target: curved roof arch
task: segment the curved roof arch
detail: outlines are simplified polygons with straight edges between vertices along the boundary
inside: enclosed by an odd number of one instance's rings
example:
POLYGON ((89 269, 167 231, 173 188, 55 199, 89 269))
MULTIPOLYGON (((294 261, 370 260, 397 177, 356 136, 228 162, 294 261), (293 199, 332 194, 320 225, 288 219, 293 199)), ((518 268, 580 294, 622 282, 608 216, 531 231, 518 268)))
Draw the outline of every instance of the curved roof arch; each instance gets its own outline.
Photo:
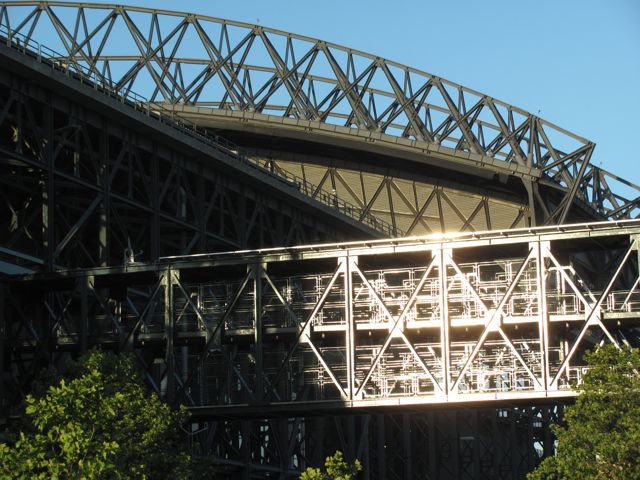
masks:
POLYGON ((33 39, 61 53, 61 61, 77 65, 120 90, 137 92, 153 103, 170 104, 185 115, 260 126, 265 124, 301 135, 310 134, 358 140, 436 158, 439 162, 462 163, 542 182, 562 192, 564 197, 550 221, 562 223, 570 206, 576 199, 609 218, 638 217, 638 187, 590 164, 595 144, 524 110, 432 74, 364 52, 308 37, 259 26, 196 14, 120 5, 45 1, 0 1, 0 22, 11 36, 21 36, 25 42, 33 39), (609 184, 617 182, 625 188, 625 194, 615 193, 609 184))

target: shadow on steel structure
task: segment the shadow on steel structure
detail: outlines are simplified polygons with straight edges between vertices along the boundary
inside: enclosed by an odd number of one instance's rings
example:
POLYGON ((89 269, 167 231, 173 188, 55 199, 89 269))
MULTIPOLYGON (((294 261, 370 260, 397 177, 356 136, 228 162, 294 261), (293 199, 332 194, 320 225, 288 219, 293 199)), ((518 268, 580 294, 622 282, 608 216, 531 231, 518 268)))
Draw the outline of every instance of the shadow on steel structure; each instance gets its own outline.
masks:
POLYGON ((552 448, 546 424, 562 404, 572 399, 586 369, 582 357, 584 351, 606 342, 639 346, 640 306, 638 263, 639 221, 622 221, 517 230, 318 245, 160 258, 152 263, 131 263, 124 266, 27 274, 8 281, 4 300, 6 372, 13 374, 3 382, 5 407, 18 403, 40 363, 58 365, 67 355, 81 353, 93 346, 134 353, 152 387, 170 403, 186 403, 194 414, 193 441, 227 468, 238 468, 258 479, 271 472, 289 476, 335 447, 366 460, 368 478, 389 478, 402 457, 405 478, 418 478, 427 468, 440 479, 467 471, 518 479, 552 448), (410 453, 426 441, 431 457, 410 453), (486 432, 508 431, 507 439, 486 432))

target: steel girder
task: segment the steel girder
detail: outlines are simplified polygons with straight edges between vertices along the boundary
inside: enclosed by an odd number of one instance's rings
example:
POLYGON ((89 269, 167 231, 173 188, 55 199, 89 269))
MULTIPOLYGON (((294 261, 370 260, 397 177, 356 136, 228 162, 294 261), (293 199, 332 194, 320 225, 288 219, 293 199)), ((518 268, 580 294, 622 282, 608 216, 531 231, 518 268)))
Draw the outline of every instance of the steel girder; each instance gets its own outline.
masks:
POLYGON ((61 61, 87 69, 118 87, 142 93, 153 104, 169 104, 177 111, 223 118, 228 126, 234 119, 244 122, 265 122, 310 132, 316 130, 417 150, 428 156, 522 178, 535 212, 533 222, 564 223, 575 200, 606 218, 636 218, 639 188, 589 163, 595 144, 520 109, 436 76, 362 52, 310 38, 258 26, 192 14, 140 8, 85 3, 14 1, 0 3, 0 20, 12 33, 46 42, 51 47, 62 50, 61 61), (559 190, 561 197, 550 204, 538 190, 539 183, 559 190))
POLYGON ((462 235, 438 240, 426 238, 331 245, 161 259, 152 265, 139 264, 54 274, 34 274, 13 282, 5 302, 7 325, 5 347, 10 352, 15 378, 4 385, 20 396, 20 384, 29 381, 28 366, 36 364, 36 355, 56 355, 65 350, 85 351, 91 344, 137 352, 152 385, 171 402, 186 402, 198 418, 262 415, 298 416, 305 413, 483 402, 490 404, 572 398, 585 370, 581 353, 604 342, 637 346, 640 321, 640 278, 637 267, 639 222, 588 224, 558 228, 462 235))

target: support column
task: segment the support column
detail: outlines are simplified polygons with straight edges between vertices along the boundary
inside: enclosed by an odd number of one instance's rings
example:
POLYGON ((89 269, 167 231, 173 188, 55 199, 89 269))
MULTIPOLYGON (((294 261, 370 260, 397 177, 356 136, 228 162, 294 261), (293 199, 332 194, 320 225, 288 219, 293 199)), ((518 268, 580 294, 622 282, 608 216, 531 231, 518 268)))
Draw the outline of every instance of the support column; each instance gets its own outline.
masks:
POLYGON ((375 424, 376 434, 378 473, 378 479, 386 479, 386 457, 387 453, 385 423, 385 414, 376 414, 376 420, 375 424))
POLYGON ((428 439, 426 448, 427 450, 429 479, 437 479, 439 470, 438 465, 438 446, 437 429, 435 423, 435 414, 431 411, 427 413, 427 431, 428 439))
POLYGON ((241 470, 241 476, 242 480, 249 480, 251 471, 250 465, 251 461, 251 432, 252 422, 248 420, 241 421, 240 442, 241 442, 240 449, 240 454, 242 463, 241 470))
POLYGON ((158 146, 154 141, 153 148, 153 155, 151 163, 151 180, 152 202, 153 213, 151 221, 151 229, 149 242, 151 250, 149 257, 151 261, 155 260, 161 255, 160 238, 160 197, 162 190, 160 185, 159 172, 160 168, 159 163, 158 146))
POLYGON ((88 350, 89 319, 88 298, 88 294, 93 280, 93 276, 82 276, 77 279, 80 293, 80 316, 79 320, 80 324, 80 337, 79 341, 80 353, 85 354, 88 350))
POLYGON ((355 428, 356 421, 360 419, 354 415, 349 415, 344 423, 346 431, 347 448, 344 454, 347 461, 352 462, 357 458, 357 442, 355 428))
POLYGON ((529 207, 529 213, 527 221, 529 227, 533 227, 537 226, 537 220, 536 215, 537 211, 534 192, 534 186, 532 181, 523 179, 522 181, 527 192, 527 196, 529 207))
POLYGON ((42 196, 43 248, 43 252, 48 270, 53 270, 55 262, 54 256, 55 248, 55 178, 54 169, 55 169, 53 140, 53 111, 51 94, 47 94, 48 98, 43 120, 46 142, 44 146, 44 152, 46 168, 42 188, 42 196))
POLYGON ((265 264, 257 262, 251 268, 253 269, 254 289, 254 346, 255 368, 255 397, 257 402, 262 402, 264 398, 264 380, 263 347, 262 304, 262 281, 264 274, 265 264))
POLYGON ((410 414, 404 413, 402 415, 402 447, 404 463, 404 480, 413 480, 413 466, 412 443, 411 419, 410 414))
POLYGON ((323 416, 305 417, 305 429, 307 434, 310 434, 305 441, 305 458, 311 461, 304 467, 315 466, 323 466, 325 459, 325 442, 327 417, 323 416))
POLYGON ((357 257, 342 257, 341 259, 344 276, 344 296, 345 308, 346 338, 345 342, 346 354, 347 384, 347 393, 350 400, 354 400, 355 380, 355 324, 353 314, 353 290, 352 271, 351 264, 357 264, 357 257))
MULTIPOLYGON (((471 470, 473 473, 473 478, 481 478, 480 459, 480 452, 482 444, 482 439, 481 435, 485 432, 481 432, 479 428, 479 418, 482 413, 483 412, 477 408, 466 410, 465 414, 471 417, 471 432, 473 437, 472 448, 472 465, 471 470)), ((495 415, 495 411, 493 411, 494 417, 495 415)))
POLYGON ((110 202, 109 162, 108 141, 108 122, 103 119, 103 129, 100 133, 100 180, 102 187, 102 201, 100 206, 98 239, 99 251, 99 265, 104 266, 109 265, 111 252, 110 249, 110 211, 111 207, 110 202))
POLYGON ((4 364, 7 333, 6 315, 5 308, 5 299, 8 295, 8 287, 4 285, 0 284, 0 413, 0 418, 8 414, 7 409, 8 411, 7 391, 4 380, 5 372, 5 364, 4 364))
POLYGON ((452 413, 453 422, 452 423, 449 437, 451 442, 451 449, 453 461, 452 463, 453 473, 453 478, 460 479, 461 466, 460 443, 460 430, 459 426, 460 422, 459 418, 460 412, 454 410, 452 413))
POLYGON ((502 435, 500 435, 498 421, 498 416, 500 412, 499 408, 492 411, 491 424, 491 434, 492 440, 490 444, 490 451, 492 460, 490 473, 489 471, 490 478, 498 478, 499 470, 499 466, 501 459, 501 454, 504 444, 504 439, 502 435))
POLYGON ((199 230, 199 238, 197 250, 195 253, 203 253, 208 251, 207 240, 207 227, 206 223, 207 203, 205 199, 205 179, 203 166, 199 164, 198 169, 199 174, 197 179, 196 190, 197 207, 196 212, 199 230))
POLYGON ((549 350, 549 321, 547 301, 546 282, 545 274, 546 272, 546 267, 545 263, 546 259, 550 253, 550 243, 537 241, 529 243, 529 248, 535 252, 536 264, 536 277, 539 313, 538 314, 540 346, 540 350, 542 370, 542 377, 541 382, 544 390, 550 389, 549 350))
POLYGON ((542 410, 543 446, 543 454, 544 458, 545 458, 554 454, 554 438, 550 426, 552 422, 550 411, 551 408, 564 408, 562 407, 556 407, 544 406, 542 410))
POLYGON ((443 383, 442 385, 445 395, 450 396, 450 390, 450 329, 448 305, 448 301, 446 293, 447 285, 447 265, 452 255, 451 249, 441 249, 432 251, 433 257, 437 256, 439 275, 439 300, 441 324, 441 351, 443 366, 443 383))
POLYGON ((175 397, 175 374, 176 368, 174 350, 174 321, 173 288, 173 276, 178 274, 168 267, 164 272, 164 277, 163 281, 164 289, 164 318, 165 340, 166 391, 166 399, 169 404, 173 404, 175 397))
POLYGON ((509 426, 510 452, 511 468, 512 478, 517 478, 518 466, 518 457, 520 453, 519 451, 517 439, 516 422, 518 414, 517 410, 511 410, 509 417, 509 426))
POLYGON ((362 474, 363 480, 370 480, 370 471, 371 467, 370 462, 370 428, 372 417, 370 414, 359 416, 359 423, 360 431, 356 456, 361 462, 363 466, 363 470, 362 474))
MULTIPOLYGON (((237 240, 242 248, 249 248, 249 239, 247 205, 247 196, 245 191, 245 187, 243 184, 237 196, 237 215, 230 215, 235 221, 234 229, 237 234, 237 240)), ((219 234, 224 235, 224 214, 226 207, 224 197, 226 195, 231 195, 231 192, 226 193, 220 193, 220 229, 219 234)), ((220 185, 218 188, 223 189, 220 185)))
POLYGON ((277 429, 276 439, 277 441, 277 449, 279 453, 279 466, 282 471, 286 471, 290 468, 294 454, 293 448, 295 443, 293 438, 295 435, 295 429, 296 421, 290 422, 287 417, 280 417, 272 423, 277 429))

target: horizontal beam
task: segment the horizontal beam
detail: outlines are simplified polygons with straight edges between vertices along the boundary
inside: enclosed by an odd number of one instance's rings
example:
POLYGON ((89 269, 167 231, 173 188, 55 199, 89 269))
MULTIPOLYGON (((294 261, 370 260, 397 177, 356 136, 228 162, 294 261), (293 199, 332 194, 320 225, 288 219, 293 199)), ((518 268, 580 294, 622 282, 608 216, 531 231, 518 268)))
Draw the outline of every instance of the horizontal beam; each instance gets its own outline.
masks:
POLYGON ((338 258, 345 255, 352 256, 381 255, 431 251, 443 248, 468 249, 480 247, 524 244, 535 242, 577 239, 606 239, 640 234, 640 220, 621 220, 612 222, 601 222, 525 228, 502 231, 451 233, 393 239, 386 239, 260 249, 198 254, 194 255, 162 257, 152 264, 140 262, 128 264, 124 266, 106 267, 76 271, 62 269, 54 273, 38 273, 14 277, 20 281, 43 280, 54 278, 74 277, 80 275, 108 276, 114 274, 141 274, 155 272, 160 265, 171 265, 177 268, 210 268, 219 266, 242 265, 248 262, 258 260, 269 263, 332 258, 338 258))

